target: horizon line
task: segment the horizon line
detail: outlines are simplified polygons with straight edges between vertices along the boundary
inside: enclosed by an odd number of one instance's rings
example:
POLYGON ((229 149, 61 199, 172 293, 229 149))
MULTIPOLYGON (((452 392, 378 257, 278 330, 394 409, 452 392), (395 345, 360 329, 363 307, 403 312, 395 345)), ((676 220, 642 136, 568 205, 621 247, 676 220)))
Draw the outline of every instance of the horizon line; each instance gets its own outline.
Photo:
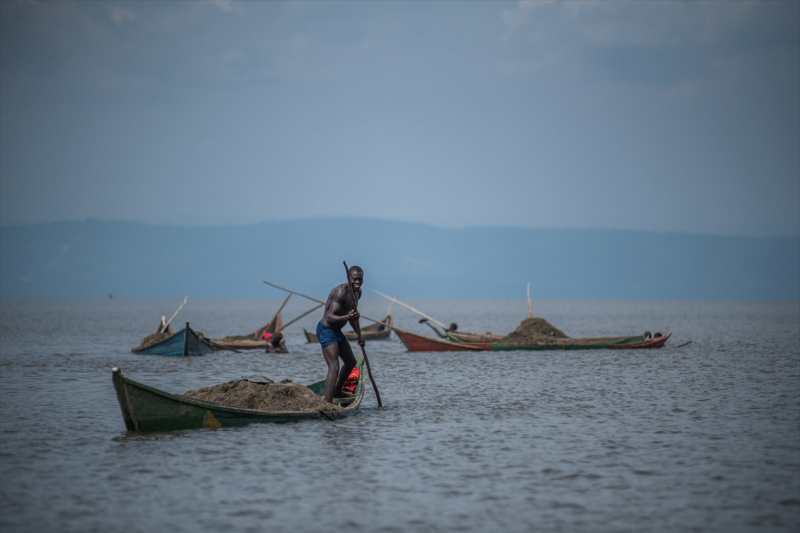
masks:
POLYGON ((489 225, 455 226, 441 226, 425 222, 352 215, 341 216, 324 215, 320 216, 274 219, 264 219, 259 221, 206 224, 199 223, 149 222, 138 220, 89 217, 78 219, 69 219, 29 222, 4 221, 0 218, 0 230, 9 228, 93 222, 122 223, 139 225, 151 227, 172 227, 192 229, 197 228, 243 228, 272 223, 297 222, 320 220, 367 220, 429 227, 434 229, 455 231, 477 229, 507 229, 569 231, 604 231, 619 232, 686 235, 701 237, 717 237, 753 239, 774 238, 800 239, 800 234, 770 234, 748 235, 728 233, 713 233, 697 231, 677 230, 635 229, 597 226, 581 227, 532 226, 507 224, 489 225))

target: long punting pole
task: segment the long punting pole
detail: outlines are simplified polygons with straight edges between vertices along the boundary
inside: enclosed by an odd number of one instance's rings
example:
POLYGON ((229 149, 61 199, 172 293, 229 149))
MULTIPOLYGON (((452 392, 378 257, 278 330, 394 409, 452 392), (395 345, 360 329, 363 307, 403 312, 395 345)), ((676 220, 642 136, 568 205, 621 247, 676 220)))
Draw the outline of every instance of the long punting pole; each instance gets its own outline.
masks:
POLYGON ((187 295, 184 300, 183 302, 167 322, 161 327, 160 332, 162 333, 166 331, 168 327, 171 322, 178 314, 181 310, 186 304, 188 299, 188 295, 187 295))
MULTIPOLYGON (((263 283, 284 291, 290 293, 300 296, 323 305, 325 304, 325 302, 301 293, 294 291, 288 289, 277 285, 267 281, 263 281, 263 283)), ((387 324, 382 320, 380 320, 366 316, 362 314, 361 317, 373 322, 380 324, 385 324, 388 328, 396 329, 392 326, 387 324)))
MULTIPOLYGON (((375 381, 372 374, 370 365, 365 348, 358 318, 355 322, 357 337, 358 335, 358 343, 361 348, 364 360, 366 364, 368 375, 372 384, 377 399, 378 407, 381 408, 382 404, 381 398, 375 381)), ((354 293, 354 289, 349 274, 349 269, 346 262, 342 261, 346 270, 349 291, 353 302, 353 310, 357 312, 357 300, 354 293)))
POLYGON ((280 307, 273 318, 273 320, 278 316, 276 315, 280 314, 283 309, 288 302, 292 295, 290 294, 289 294, 280 307))
POLYGON ((373 292, 391 301, 392 302, 407 308, 440 326, 447 332, 451 329, 447 326, 429 316, 410 306, 396 299, 386 295, 374 290, 373 292))

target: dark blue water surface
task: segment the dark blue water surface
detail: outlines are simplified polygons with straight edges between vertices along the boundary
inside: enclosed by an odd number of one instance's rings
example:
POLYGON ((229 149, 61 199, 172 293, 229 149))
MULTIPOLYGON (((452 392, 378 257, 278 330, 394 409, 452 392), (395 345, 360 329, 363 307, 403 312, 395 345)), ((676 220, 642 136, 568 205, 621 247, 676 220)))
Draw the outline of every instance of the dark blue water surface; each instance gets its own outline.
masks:
MULTIPOLYGON (((219 353, 198 357, 136 356, 129 351, 181 302, 168 300, 3 300, 0 304, 0 524, 3 533, 22 531, 214 531, 601 531, 787 531, 800 531, 800 302, 593 301, 534 301, 534 312, 573 337, 641 334, 646 330, 674 333, 664 349, 635 351, 495 352, 408 353, 398 339, 366 344, 385 407, 379 410, 370 390, 360 413, 350 419, 152 434, 127 433, 111 382, 111 368, 117 366, 130 378, 176 393, 233 379, 250 372, 307 383, 324 378, 326 368, 317 345, 306 345, 301 328, 314 328, 319 310, 288 329, 289 354, 219 353)), ((277 300, 190 300, 175 322, 187 322, 209 337, 249 333, 268 321, 281 302, 277 300)), ((504 333, 514 329, 528 312, 524 300, 416 300, 409 303, 465 331, 504 333)), ((394 306, 396 325, 420 333, 430 331, 410 311, 394 306)), ((293 297, 282 314, 287 321, 314 305, 293 297)), ((366 300, 361 312, 381 319, 387 310, 385 301, 366 300)))

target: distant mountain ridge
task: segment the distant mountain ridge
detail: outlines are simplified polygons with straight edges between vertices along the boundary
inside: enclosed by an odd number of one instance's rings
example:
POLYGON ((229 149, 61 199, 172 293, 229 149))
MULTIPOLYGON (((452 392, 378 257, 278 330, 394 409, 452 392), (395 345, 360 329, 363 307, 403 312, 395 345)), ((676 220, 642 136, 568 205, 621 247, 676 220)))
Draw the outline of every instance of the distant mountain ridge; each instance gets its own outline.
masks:
POLYGON ((188 227, 94 220, 0 227, 0 298, 120 297, 127 298, 180 298, 187 294, 197 298, 279 297, 278 291, 261 283, 266 280, 323 298, 333 286, 344 281, 342 261, 364 267, 367 295, 374 289, 408 298, 523 298, 529 281, 533 298, 642 299, 800 299, 800 237, 756 238, 592 229, 588 230, 497 227, 446 229, 416 223, 354 218, 322 218, 267 222, 242 226, 188 227))

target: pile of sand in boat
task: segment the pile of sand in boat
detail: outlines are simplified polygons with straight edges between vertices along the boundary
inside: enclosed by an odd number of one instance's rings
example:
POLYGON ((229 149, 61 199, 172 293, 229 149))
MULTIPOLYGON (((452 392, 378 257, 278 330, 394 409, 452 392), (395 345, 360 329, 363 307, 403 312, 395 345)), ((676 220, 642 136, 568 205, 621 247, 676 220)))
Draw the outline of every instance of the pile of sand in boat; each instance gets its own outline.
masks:
POLYGON ((551 345, 563 343, 565 339, 570 339, 567 335, 544 319, 542 318, 532 317, 534 318, 527 318, 520 323, 516 330, 494 342, 499 345, 510 346, 525 346, 546 344, 551 345))
POLYGON ((253 382, 246 379, 239 379, 232 381, 189 391, 183 395, 188 398, 209 401, 241 408, 272 412, 316 412, 321 411, 328 413, 340 410, 339 406, 325 402, 323 398, 317 395, 310 388, 285 380, 280 383, 274 383, 267 379, 263 382, 253 382))
POLYGON ((145 337, 142 341, 140 345, 133 349, 133 351, 141 350, 159 342, 173 335, 175 331, 171 332, 163 332, 156 331, 156 332, 145 337))
POLYGON ((596 337, 590 338, 572 339, 550 323, 543 319, 534 317, 523 320, 520 325, 515 331, 496 341, 495 344, 509 347, 520 346, 551 345, 561 345, 568 346, 573 345, 577 342, 583 345, 608 343, 614 337, 596 337))
MULTIPOLYGON (((140 344, 140 345, 133 349, 133 351, 138 351, 148 347, 157 343, 175 334, 175 332, 170 326, 167 331, 163 332, 157 331, 145 337, 140 344)), ((202 332, 194 331, 201 340, 204 336, 202 332)))

